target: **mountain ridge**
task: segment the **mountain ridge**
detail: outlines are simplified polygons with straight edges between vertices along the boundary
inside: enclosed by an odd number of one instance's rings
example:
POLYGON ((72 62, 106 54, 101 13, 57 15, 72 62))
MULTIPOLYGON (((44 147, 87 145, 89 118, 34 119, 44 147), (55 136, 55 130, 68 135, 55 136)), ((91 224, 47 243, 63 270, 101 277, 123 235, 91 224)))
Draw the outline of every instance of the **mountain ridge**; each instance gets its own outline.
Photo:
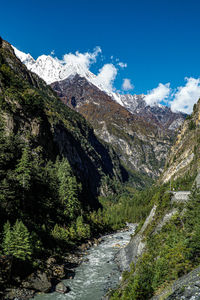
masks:
POLYGON ((171 143, 171 141, 175 133, 175 131, 168 130, 162 123, 149 115, 149 119, 146 119, 142 114, 132 113, 115 101, 108 95, 89 82, 84 78, 77 75, 52 84, 50 85, 56 92, 64 103, 84 116, 92 125, 99 138, 113 145, 116 151, 125 165, 130 167, 134 170, 153 177, 154 178, 158 176, 162 170, 166 155, 171 143))
MULTIPOLYGON (((99 79, 97 75, 88 70, 88 68, 84 66, 79 63, 75 63, 74 61, 70 61, 66 63, 64 60, 59 60, 55 58, 50 55, 43 55, 39 56, 36 60, 29 54, 24 53, 13 46, 12 46, 14 50, 17 57, 26 65, 28 69, 35 73, 44 80, 47 84, 51 84, 55 82, 64 80, 71 76, 75 76, 77 74, 81 77, 87 78, 86 79, 101 90, 107 93, 114 100, 127 109, 132 113, 141 113, 141 108, 148 107, 148 110, 153 110, 153 107, 160 108, 160 111, 166 112, 166 108, 171 111, 171 109, 165 106, 160 104, 156 104, 153 106, 148 106, 145 101, 145 95, 127 94, 122 94, 111 90, 107 87, 103 81, 99 79)), ((183 116, 186 115, 178 112, 177 113, 183 116)))
POLYGON ((112 145, 119 156, 121 161, 126 167, 150 177, 155 178, 159 176, 163 169, 168 150, 169 150, 177 129, 183 122, 185 115, 181 113, 174 113, 167 107, 161 105, 152 107, 146 104, 144 95, 122 95, 109 91, 102 83, 98 81, 98 77, 92 73, 86 68, 75 63, 67 64, 53 57, 42 55, 35 61, 29 54, 25 54, 14 48, 16 54, 26 66, 41 77, 48 83, 52 82, 50 85, 56 92, 64 103, 84 116, 92 125, 98 137, 106 142, 112 145))

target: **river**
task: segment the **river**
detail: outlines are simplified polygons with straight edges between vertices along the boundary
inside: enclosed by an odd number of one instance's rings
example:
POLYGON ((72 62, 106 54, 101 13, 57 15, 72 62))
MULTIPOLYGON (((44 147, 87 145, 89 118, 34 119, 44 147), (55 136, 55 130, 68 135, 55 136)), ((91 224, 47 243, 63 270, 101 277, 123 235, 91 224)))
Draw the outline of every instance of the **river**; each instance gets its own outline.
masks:
POLYGON ((115 255, 120 248, 126 246, 130 239, 130 235, 135 231, 136 225, 135 224, 131 224, 128 231, 125 231, 107 235, 102 238, 102 242, 98 246, 94 246, 89 249, 85 258, 88 259, 75 269, 75 277, 72 279, 64 280, 63 282, 65 285, 70 287, 71 291, 68 293, 63 295, 56 292, 48 294, 41 294, 34 297, 35 300, 100 300, 105 295, 109 288, 115 288, 119 282, 121 274, 114 260, 115 255))

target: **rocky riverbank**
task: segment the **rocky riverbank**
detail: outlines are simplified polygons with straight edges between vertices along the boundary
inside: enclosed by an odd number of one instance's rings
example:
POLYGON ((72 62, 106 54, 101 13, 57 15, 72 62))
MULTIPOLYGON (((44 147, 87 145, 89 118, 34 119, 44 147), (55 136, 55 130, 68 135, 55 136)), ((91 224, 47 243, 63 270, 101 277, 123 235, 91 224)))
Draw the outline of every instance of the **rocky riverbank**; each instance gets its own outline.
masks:
POLYGON ((69 300, 100 300, 107 293, 109 289, 113 289, 117 287, 121 276, 121 273, 114 259, 115 255, 119 250, 127 245, 130 240, 131 235, 135 229, 135 225, 129 223, 129 228, 126 230, 120 231, 113 233, 108 234, 101 237, 101 241, 98 245, 96 244, 92 247, 85 251, 88 254, 83 257, 82 263, 75 269, 75 277, 72 279, 63 280, 62 283, 64 286, 68 286, 70 290, 67 295, 63 295, 56 292, 41 294, 36 295, 35 300, 66 300, 66 298, 69 300))
POLYGON ((38 270, 30 273, 30 270, 33 268, 29 264, 24 262, 20 262, 16 260, 11 256, 0 256, 0 299, 11 300, 15 299, 22 300, 26 300, 32 298, 35 294, 39 292, 46 293, 55 291, 62 293, 66 293, 70 291, 70 289, 59 283, 64 279, 72 279, 75 275, 75 269, 85 260, 85 256, 89 248, 93 246, 97 246, 101 241, 101 237, 89 240, 82 244, 76 249, 72 252, 63 257, 50 257, 44 262, 38 262, 39 266, 38 270))

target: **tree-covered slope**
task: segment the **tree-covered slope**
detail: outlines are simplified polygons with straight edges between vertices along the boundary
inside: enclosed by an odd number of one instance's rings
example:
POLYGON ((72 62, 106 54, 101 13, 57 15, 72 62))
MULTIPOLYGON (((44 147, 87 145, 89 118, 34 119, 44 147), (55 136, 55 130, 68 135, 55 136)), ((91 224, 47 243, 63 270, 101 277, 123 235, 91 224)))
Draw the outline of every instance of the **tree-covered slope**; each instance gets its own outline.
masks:
POLYGON ((110 299, 114 300, 118 299, 127 300, 155 299, 159 300, 164 299, 187 299, 196 299, 197 294, 194 286, 198 284, 198 278, 194 278, 187 274, 191 271, 197 268, 197 273, 200 262, 200 240, 199 236, 200 224, 199 214, 200 210, 199 168, 199 127, 200 101, 194 106, 193 113, 187 117, 171 150, 166 164, 165 169, 158 182, 153 195, 149 194, 149 198, 147 202, 151 204, 152 209, 148 217, 140 223, 136 232, 128 246, 124 249, 120 251, 118 258, 121 266, 124 271, 123 278, 120 288, 112 293, 110 299))
MULTIPOLYGON (((118 290, 111 292, 109 299, 114 300, 120 299, 125 300, 144 300, 151 299, 154 295, 156 300, 171 299, 183 299, 181 298, 170 298, 170 295, 174 292, 174 288, 171 288, 176 280, 187 274, 200 265, 200 241, 199 237, 200 223, 199 219, 200 203, 200 191, 194 186, 192 187, 195 177, 187 176, 181 180, 179 178, 174 184, 180 187, 186 187, 188 191, 192 189, 191 194, 182 197, 169 192, 169 185, 158 186, 154 188, 153 194, 149 192, 149 202, 151 203, 152 209, 147 218, 140 223, 135 234, 132 238, 128 246, 120 251, 117 258, 123 271, 123 278, 118 290)), ((178 287, 180 292, 185 290, 184 280, 182 285, 178 287)), ((195 296, 195 288, 193 292, 191 296, 195 296)))
POLYGON ((43 158, 54 160, 59 155, 67 158, 78 180, 82 182, 84 188, 85 188, 94 195, 98 195, 101 184, 102 176, 107 175, 118 180, 123 180, 122 176, 123 171, 115 154, 107 145, 100 143, 94 134, 92 129, 85 120, 84 118, 61 103, 50 88, 36 75, 28 71, 24 65, 16 58, 12 49, 7 42, 1 40, 1 55, 0 59, 1 73, 0 77, 1 121, 3 125, 6 136, 13 134, 20 137, 22 141, 32 143, 31 147, 35 149, 40 146, 40 154, 43 158))
POLYGON ((115 193, 117 187, 127 178, 127 174, 121 165, 113 149, 105 144, 101 143, 95 136, 91 127, 81 115, 64 105, 51 89, 36 75, 28 71, 26 67, 17 59, 10 44, 0 38, 0 255, 10 255, 21 262, 27 263, 29 267, 19 269, 14 267, 11 277, 2 279, 0 271, 0 291, 6 288, 7 284, 20 285, 12 276, 18 276, 22 277, 30 273, 36 267, 41 267, 42 261, 50 255, 62 253, 102 230, 107 226, 102 220, 102 216, 98 216, 95 210, 101 206, 97 196, 115 193), (26 270, 25 275, 22 269, 26 270))

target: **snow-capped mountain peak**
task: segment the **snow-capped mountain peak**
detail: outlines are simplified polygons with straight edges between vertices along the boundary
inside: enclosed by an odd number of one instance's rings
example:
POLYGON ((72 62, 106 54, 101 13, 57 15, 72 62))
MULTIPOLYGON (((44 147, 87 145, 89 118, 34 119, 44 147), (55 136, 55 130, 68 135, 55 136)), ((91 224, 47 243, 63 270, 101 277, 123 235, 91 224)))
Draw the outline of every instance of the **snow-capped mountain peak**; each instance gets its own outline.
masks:
POLYGON ((64 80, 70 77, 73 78, 77 73, 80 77, 84 77, 89 83, 91 83, 110 96, 113 100, 117 102, 128 110, 132 113, 140 114, 144 114, 144 112, 152 113, 153 110, 158 110, 160 114, 165 114, 169 108, 161 105, 155 105, 154 107, 150 107, 145 100, 145 95, 137 95, 121 94, 113 92, 109 87, 101 76, 97 76, 91 72, 88 68, 90 63, 87 59, 85 62, 82 58, 75 56, 71 54, 64 56, 63 61, 50 55, 43 55, 39 56, 36 60, 29 54, 24 53, 13 47, 16 55, 27 67, 31 71, 35 73, 40 77, 48 84, 50 84, 64 80))
POLYGON ((12 46, 14 50, 16 55, 27 67, 31 71, 35 73, 40 77, 48 84, 50 84, 54 82, 63 80, 69 77, 77 74, 80 76, 86 78, 90 82, 96 86, 101 90, 105 92, 121 105, 124 105, 120 98, 120 95, 115 93, 111 90, 108 87, 104 82, 104 81, 94 74, 88 70, 87 65, 83 64, 68 57, 68 60, 60 60, 49 55, 43 55, 39 56, 36 60, 29 54, 23 53, 13 46, 12 46))
POLYGON ((150 120, 153 118, 160 123, 165 124, 171 130, 173 130, 181 124, 184 120, 184 116, 180 114, 173 114, 169 108, 165 106, 159 105, 151 106, 147 105, 145 99, 145 95, 139 95, 121 94, 113 92, 109 87, 101 76, 97 76, 88 69, 89 65, 89 61, 84 61, 72 55, 68 55, 61 60, 50 55, 43 55, 39 56, 36 60, 29 54, 24 53, 13 47, 16 55, 27 67, 31 71, 35 73, 44 80, 47 84, 51 84, 57 82, 61 82, 67 79, 73 79, 77 74, 81 77, 83 77, 90 83, 97 87, 102 91, 109 95, 113 100, 117 102, 122 106, 126 108, 130 113, 141 115, 150 120), (172 122, 179 117, 179 120, 175 122, 172 122))
POLYGON ((28 69, 35 73, 40 77, 48 84, 65 79, 71 75, 79 74, 81 76, 87 77, 87 79, 92 79, 96 76, 93 74, 86 68, 82 65, 74 62, 66 62, 62 60, 59 60, 49 55, 43 55, 39 56, 35 61, 33 58, 30 54, 23 53, 13 46, 14 51, 17 57, 26 65, 28 69))

